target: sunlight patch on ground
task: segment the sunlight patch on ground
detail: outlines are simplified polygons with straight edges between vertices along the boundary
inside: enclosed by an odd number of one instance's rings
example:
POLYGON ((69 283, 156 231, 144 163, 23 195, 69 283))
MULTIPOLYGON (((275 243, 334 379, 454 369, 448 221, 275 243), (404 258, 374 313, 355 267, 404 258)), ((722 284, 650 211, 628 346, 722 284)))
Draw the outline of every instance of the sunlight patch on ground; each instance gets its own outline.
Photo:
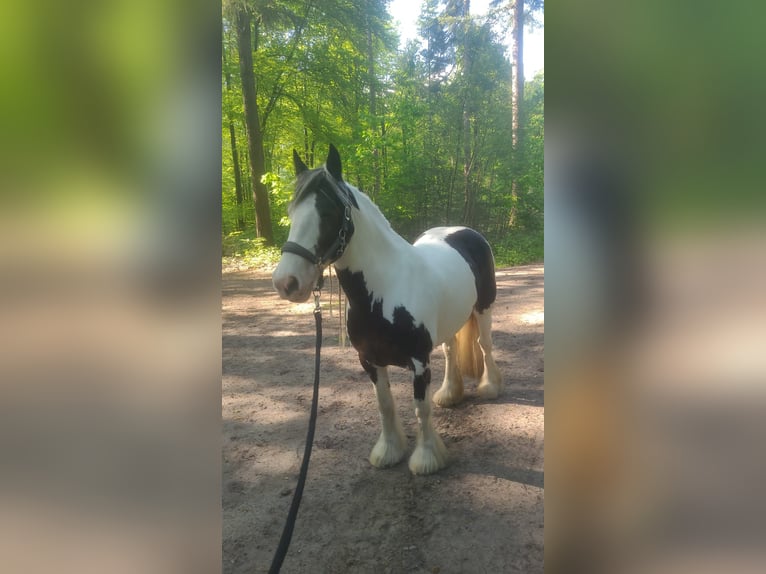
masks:
POLYGON ((534 311, 521 315, 521 323, 529 325, 544 325, 544 311, 534 311))
POLYGON ((290 303, 291 306, 288 310, 289 313, 294 314, 312 314, 315 307, 313 296, 310 300, 304 303, 290 303))

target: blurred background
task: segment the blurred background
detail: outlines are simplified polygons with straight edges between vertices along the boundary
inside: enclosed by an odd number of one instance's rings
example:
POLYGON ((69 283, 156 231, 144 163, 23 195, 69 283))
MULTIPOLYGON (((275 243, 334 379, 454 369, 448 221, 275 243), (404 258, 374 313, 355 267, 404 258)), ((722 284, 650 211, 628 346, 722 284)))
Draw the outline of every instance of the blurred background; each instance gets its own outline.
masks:
MULTIPOLYGON (((221 9, 216 3, 109 0, 105 2, 5 2, 0 9, 0 59, 4 79, 0 97, 0 350, 0 553, 3 572, 208 572, 220 568, 220 219, 221 111, 220 77, 221 9)), ((546 566, 556 572, 762 572, 764 568, 766 352, 766 243, 763 145, 766 95, 764 8, 756 3, 668 2, 617 3, 590 0, 546 3, 547 57, 545 237, 547 273, 547 440, 546 566)))
POLYGON ((593 1, 546 3, 547 47, 545 250, 546 256, 546 570, 572 572, 762 572, 766 566, 766 516, 764 440, 766 436, 766 195, 764 191, 764 113, 766 40, 760 30, 765 8, 753 3, 673 2, 620 3, 593 1))
POLYGON ((0 508, 0 569, 4 572, 211 572, 220 568, 220 382, 220 5, 198 2, 111 0, 104 2, 4 2, 0 8, 0 203, 0 508))

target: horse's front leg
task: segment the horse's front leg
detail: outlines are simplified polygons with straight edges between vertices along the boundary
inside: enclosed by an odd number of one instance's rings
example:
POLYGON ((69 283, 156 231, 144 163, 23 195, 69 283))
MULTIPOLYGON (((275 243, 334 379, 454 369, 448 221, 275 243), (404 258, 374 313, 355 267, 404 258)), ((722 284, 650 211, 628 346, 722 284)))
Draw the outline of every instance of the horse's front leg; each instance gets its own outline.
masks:
POLYGON ((409 461, 409 469, 415 474, 430 474, 446 466, 448 459, 447 451, 440 437, 434 428, 431 417, 431 395, 430 382, 431 374, 429 364, 423 364, 413 359, 415 411, 418 422, 418 431, 416 447, 409 461))
POLYGON ((382 429, 379 439, 373 448, 369 457, 370 463, 374 466, 380 468, 391 466, 401 461, 406 453, 406 437, 400 420, 397 414, 394 401, 391 393, 387 367, 377 367, 361 358, 362 365, 372 380, 377 397, 382 429))

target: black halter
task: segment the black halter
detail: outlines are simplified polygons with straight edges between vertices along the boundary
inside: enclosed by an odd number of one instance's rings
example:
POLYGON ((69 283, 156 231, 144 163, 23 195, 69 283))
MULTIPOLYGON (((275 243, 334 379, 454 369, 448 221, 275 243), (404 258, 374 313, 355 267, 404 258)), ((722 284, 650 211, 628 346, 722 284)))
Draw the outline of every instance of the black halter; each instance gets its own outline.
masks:
POLYGON ((322 269, 326 266, 335 262, 342 256, 354 232, 354 226, 351 216, 351 205, 355 203, 350 190, 346 187, 344 182, 337 182, 338 191, 331 195, 343 209, 343 214, 339 231, 335 241, 321 256, 295 242, 287 241, 281 248, 282 253, 291 253, 302 257, 322 269))

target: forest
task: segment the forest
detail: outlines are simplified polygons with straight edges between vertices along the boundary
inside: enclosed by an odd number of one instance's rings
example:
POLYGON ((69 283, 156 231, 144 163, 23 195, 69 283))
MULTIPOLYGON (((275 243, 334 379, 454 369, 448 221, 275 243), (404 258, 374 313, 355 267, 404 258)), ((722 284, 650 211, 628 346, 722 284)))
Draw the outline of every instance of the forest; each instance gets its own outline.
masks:
POLYGON ((386 0, 224 0, 222 41, 222 211, 223 255, 256 266, 275 260, 290 228, 286 210, 292 196, 292 149, 296 149, 311 168, 324 162, 330 142, 342 152, 345 179, 373 198, 397 232, 412 242, 425 229, 439 225, 468 225, 482 232, 492 244, 498 266, 543 261, 543 189, 544 73, 523 81, 523 29, 535 25, 544 5, 541 0, 493 0, 485 16, 470 14, 470 0, 422 0, 417 37, 401 46, 386 0))

